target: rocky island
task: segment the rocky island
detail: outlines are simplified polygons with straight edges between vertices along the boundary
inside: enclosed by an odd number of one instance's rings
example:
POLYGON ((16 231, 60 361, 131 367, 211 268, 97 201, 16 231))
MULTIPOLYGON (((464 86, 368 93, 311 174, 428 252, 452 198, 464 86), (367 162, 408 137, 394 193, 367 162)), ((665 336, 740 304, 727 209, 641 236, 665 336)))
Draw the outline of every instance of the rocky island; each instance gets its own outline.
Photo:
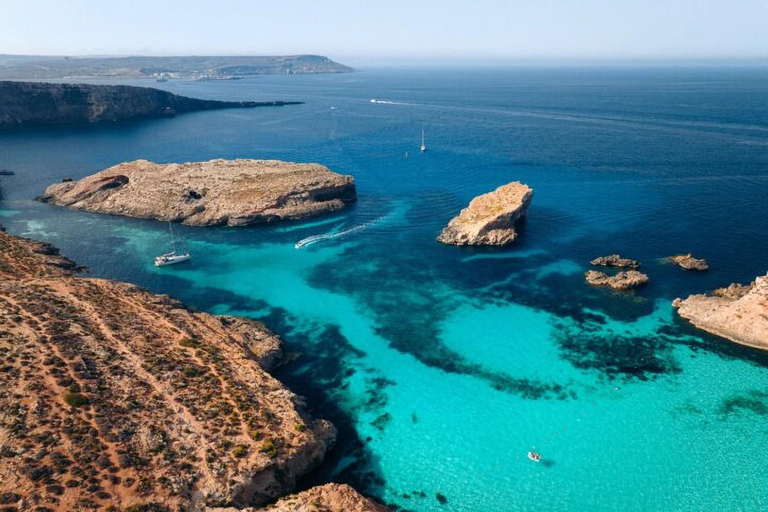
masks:
POLYGON ((144 160, 120 164, 77 181, 67 181, 50 186, 39 199, 53 204, 94 212, 178 222, 195 226, 212 226, 217 225, 240 226, 283 220, 300 219, 341 209, 356 199, 356 190, 353 177, 338 174, 319 164, 301 164, 270 160, 216 160, 178 164, 159 164, 144 160))
POLYGON ((590 264, 597 266, 627 268, 635 269, 640 267, 640 261, 624 258, 617 254, 601 257, 591 260, 590 264))
POLYGON ((278 101, 263 102, 243 101, 219 101, 190 98, 151 88, 127 86, 1 81, 0 86, 0 127, 17 127, 31 125, 64 125, 168 117, 184 113, 206 110, 237 108, 272 107, 301 103, 278 101))
POLYGON ((585 273, 585 279, 588 284, 599 287, 609 287, 618 290, 629 290, 645 284, 649 281, 649 277, 645 274, 635 270, 623 271, 612 276, 605 273, 593 270, 590 270, 585 273))
POLYGON ((700 294, 692 295, 685 299, 676 299, 673 303, 681 317, 690 321, 694 326, 716 335, 737 343, 761 349, 768 350, 768 275, 759 277, 749 285, 734 284, 726 288, 721 288, 708 295, 700 294))
MULTIPOLYGON (((335 429, 329 422, 308 416, 300 399, 269 374, 268 370, 281 356, 280 340, 257 321, 192 311, 167 296, 152 294, 131 284, 74 276, 75 264, 59 255, 55 247, 0 233, 0 385, 0 502, 5 510, 67 511, 92 509, 167 512, 179 510, 202 511, 217 507, 244 507, 265 504, 293 490, 297 479, 318 464, 334 441, 335 429)), ((316 488, 277 504, 273 510, 299 510, 291 504, 307 499, 313 506, 338 504, 344 510, 383 510, 345 485, 316 488)))
POLYGON ((692 254, 688 253, 689 254, 672 256, 666 259, 667 262, 677 265, 685 270, 704 271, 708 270, 709 266, 706 260, 695 258, 692 254))
POLYGON ((488 246, 505 246, 511 244, 519 237, 514 225, 525 216, 533 196, 533 190, 526 185, 519 182, 514 182, 502 186, 491 192, 478 196, 471 201, 468 207, 462 210, 458 216, 454 217, 438 236, 437 240, 445 244, 457 245, 488 246))

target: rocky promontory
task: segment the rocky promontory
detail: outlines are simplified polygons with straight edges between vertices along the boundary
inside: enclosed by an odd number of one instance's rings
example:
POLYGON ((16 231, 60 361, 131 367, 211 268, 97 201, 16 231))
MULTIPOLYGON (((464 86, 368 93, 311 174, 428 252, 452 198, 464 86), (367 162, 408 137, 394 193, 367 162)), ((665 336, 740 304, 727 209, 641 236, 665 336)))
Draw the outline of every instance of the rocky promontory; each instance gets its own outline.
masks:
POLYGON ((740 285, 736 284, 717 290, 709 295, 699 294, 690 296, 686 299, 676 299, 673 304, 677 308, 680 316, 690 321, 694 326, 737 343, 761 349, 768 350, 768 275, 759 277, 750 285, 740 285))
POLYGON ((639 287, 649 281, 648 275, 635 270, 620 272, 612 276, 605 273, 593 270, 590 270, 585 273, 585 279, 587 283, 593 286, 604 287, 609 287, 618 290, 627 290, 639 287))
POLYGON ((519 237, 514 225, 525 216, 533 196, 533 190, 526 185, 519 182, 514 182, 502 186, 491 192, 478 196, 471 201, 468 207, 462 210, 458 216, 454 217, 438 236, 437 240, 445 244, 457 245, 488 246, 505 246, 511 244, 519 237))
POLYGON ((217 225, 240 226, 283 220, 300 219, 341 209, 356 199, 356 190, 353 176, 336 174, 320 164, 301 164, 270 160, 216 160, 178 164, 159 164, 144 160, 120 164, 77 181, 67 181, 50 186, 39 199, 45 202, 93 212, 177 222, 195 226, 212 226, 217 225))
MULTIPOLYGON (((328 421, 313 419, 304 410, 302 401, 267 372, 280 353, 280 340, 257 321, 191 311, 167 296, 153 294, 130 284, 73 275, 74 264, 47 245, 0 233, 0 412, 0 494, 4 510, 139 510, 161 512, 180 510, 200 511, 219 506, 258 506, 293 491, 297 479, 318 464, 334 441, 335 429, 328 421)), ((337 499, 349 499, 349 510, 373 510, 368 502, 346 487, 337 499)), ((321 489, 305 494, 319 500, 329 494, 321 489)))
POLYGON ((30 82, 0 81, 0 127, 17 127, 31 125, 65 125, 152 118, 172 117, 177 114, 205 110, 289 105, 300 103, 279 101, 264 102, 244 101, 219 101, 190 98, 151 88, 116 85, 62 84, 30 82))

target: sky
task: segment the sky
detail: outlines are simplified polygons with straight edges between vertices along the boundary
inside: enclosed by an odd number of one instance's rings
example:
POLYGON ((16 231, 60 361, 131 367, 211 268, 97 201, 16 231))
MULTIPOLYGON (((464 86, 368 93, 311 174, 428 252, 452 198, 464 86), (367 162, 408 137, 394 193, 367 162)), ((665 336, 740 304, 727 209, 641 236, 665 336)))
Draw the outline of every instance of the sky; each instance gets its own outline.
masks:
POLYGON ((443 59, 476 60, 557 59, 768 59, 768 0, 354 0, 184 0, 0 0, 0 54, 93 55, 251 55, 322 54, 337 60, 379 59, 388 61, 443 59))

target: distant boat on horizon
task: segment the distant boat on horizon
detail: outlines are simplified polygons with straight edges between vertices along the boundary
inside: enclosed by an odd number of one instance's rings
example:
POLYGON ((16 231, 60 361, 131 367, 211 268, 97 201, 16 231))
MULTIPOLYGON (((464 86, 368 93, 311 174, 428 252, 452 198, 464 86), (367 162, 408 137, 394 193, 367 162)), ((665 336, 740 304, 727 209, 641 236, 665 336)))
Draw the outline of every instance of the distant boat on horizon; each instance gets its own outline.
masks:
POLYGON ((426 152, 425 137, 424 129, 422 129, 422 136, 421 145, 420 149, 422 153, 425 152, 426 152))
POLYGON ((172 229, 172 224, 169 220, 169 227, 171 238, 172 251, 161 255, 155 258, 154 265, 158 267, 170 265, 187 261, 191 258, 190 252, 177 253, 176 245, 172 229))

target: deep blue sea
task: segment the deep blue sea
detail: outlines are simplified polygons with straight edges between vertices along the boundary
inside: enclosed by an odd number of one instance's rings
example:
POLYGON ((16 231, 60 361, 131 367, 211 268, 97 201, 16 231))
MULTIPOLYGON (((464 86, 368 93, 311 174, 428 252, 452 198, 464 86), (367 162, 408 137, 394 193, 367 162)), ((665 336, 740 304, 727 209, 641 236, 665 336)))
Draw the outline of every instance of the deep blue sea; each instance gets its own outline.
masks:
POLYGON ((348 482, 386 503, 412 511, 679 511, 768 509, 768 356, 698 332, 676 318, 670 300, 754 277, 768 271, 768 67, 372 70, 342 75, 278 76, 226 82, 141 82, 185 95, 212 99, 299 100, 307 103, 292 107, 202 112, 165 120, 74 128, 36 129, 0 132, 0 166, 17 174, 1 178, 0 221, 13 233, 52 242, 96 276, 131 281, 212 312, 245 315, 263 320, 299 357, 277 375, 308 400, 312 414, 333 420, 341 431, 337 448, 306 485, 329 480, 348 482), (165 163, 231 157, 317 162, 356 177, 360 200, 349 210, 304 222, 248 228, 176 228, 194 256, 190 264, 156 270, 151 260, 169 247, 166 224, 65 210, 33 201, 50 183, 91 174, 119 162, 141 158, 165 163), (506 250, 446 247, 434 241, 441 228, 473 197, 518 179, 536 190, 519 242, 506 250), (589 288, 582 278, 591 258, 616 252, 641 261, 652 282, 634 294, 589 288), (710 272, 689 274, 658 260, 687 251, 710 261, 710 272), (316 234, 337 234, 362 224, 366 227, 295 250, 295 242, 316 234), (534 448, 544 462, 532 463, 525 455, 534 448), (429 151, 418 152, 422 128, 429 151))

